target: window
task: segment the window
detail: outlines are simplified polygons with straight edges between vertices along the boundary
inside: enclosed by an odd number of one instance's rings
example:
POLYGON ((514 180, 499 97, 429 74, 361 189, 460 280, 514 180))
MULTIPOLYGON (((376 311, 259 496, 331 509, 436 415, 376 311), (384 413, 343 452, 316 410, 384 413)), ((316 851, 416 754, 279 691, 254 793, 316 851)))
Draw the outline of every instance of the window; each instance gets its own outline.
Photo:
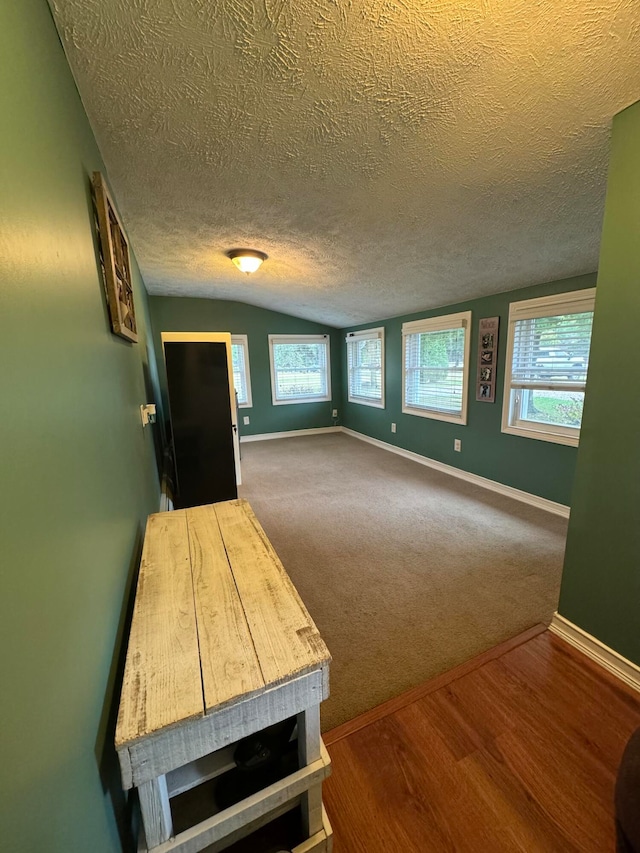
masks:
POLYGON ((269 335, 272 393, 273 404, 277 405, 331 400, 329 360, 329 339, 327 335, 301 335, 297 336, 269 335))
POLYGON ((232 335, 232 360, 234 384, 239 407, 247 408, 252 406, 252 402, 250 378, 248 348, 248 339, 246 335, 232 335))
POLYGON ((456 423, 466 424, 470 342, 471 311, 457 314, 437 317, 406 323, 402 325, 403 347, 403 412, 456 423))
POLYGON ((348 390, 348 398, 350 402, 384 408, 384 328, 382 327, 347 334, 346 338, 347 346, 348 390))
POLYGON ((559 443, 578 446, 588 366, 595 293, 595 289, 590 289, 513 303, 510 305, 502 428, 503 432, 559 443))

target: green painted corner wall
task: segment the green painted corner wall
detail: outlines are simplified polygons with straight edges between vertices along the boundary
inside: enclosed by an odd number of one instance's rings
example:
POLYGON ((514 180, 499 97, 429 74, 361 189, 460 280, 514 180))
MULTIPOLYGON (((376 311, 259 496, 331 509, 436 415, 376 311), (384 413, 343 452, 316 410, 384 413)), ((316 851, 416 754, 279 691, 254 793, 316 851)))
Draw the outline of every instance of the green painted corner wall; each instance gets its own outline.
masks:
POLYGON ((636 664, 640 664, 640 456, 637 443, 640 420, 640 361, 637 354, 640 323, 640 101, 614 118, 612 141, 589 372, 581 441, 578 457, 559 608, 561 614, 636 664))
POLYGON ((141 329, 140 344, 131 345, 110 332, 93 231, 90 186, 90 173, 104 168, 45 0, 22 0, 0 6, 0 107, 3 129, 0 139, 0 360, 2 455, 0 459, 0 517, 2 521, 0 742, 0 847, 13 853, 113 853, 121 849, 117 820, 125 807, 112 744, 114 691, 128 596, 137 563, 146 515, 157 507, 159 489, 152 433, 141 429, 137 407, 153 393, 155 367, 146 336, 146 296, 136 269, 135 296, 141 329))
POLYGON ((596 273, 520 289, 419 313, 382 320, 342 330, 341 338, 342 400, 343 424, 350 429, 469 472, 563 504, 569 504, 575 467, 576 448, 502 433, 501 424, 506 342, 510 302, 595 286, 596 273), (472 311, 470 382, 467 425, 459 425, 402 413, 402 350, 401 329, 403 322, 468 310, 472 311), (384 325, 385 331, 386 406, 382 409, 351 403, 347 399, 346 352, 345 336, 348 331, 384 325), (477 362, 478 319, 500 316, 500 323, 496 399, 494 403, 475 401, 475 381, 477 362), (453 447, 455 438, 462 439, 462 452, 454 452, 453 447), (397 423, 397 433, 391 433, 391 422, 397 423))
POLYGON ((570 502, 576 456, 576 448, 501 433, 501 422, 505 344, 510 302, 595 286, 595 273, 517 290, 420 313, 387 319, 340 330, 237 302, 176 297, 150 297, 150 308, 163 403, 166 411, 166 384, 160 337, 161 331, 224 331, 248 335, 253 407, 240 410, 252 420, 249 426, 240 425, 241 434, 248 435, 332 426, 331 409, 337 407, 339 414, 337 423, 367 435, 513 487, 565 504, 570 502), (499 349, 496 402, 492 404, 477 402, 471 387, 467 425, 463 426, 407 415, 401 412, 401 325, 408 320, 467 310, 473 312, 470 377, 475 377, 477 352, 477 319, 499 315, 501 327, 499 349), (330 334, 331 344, 333 401, 329 403, 272 406, 268 338, 271 333, 330 334), (348 331, 381 325, 385 327, 386 406, 383 410, 351 403, 347 401, 346 352, 345 336, 348 331), (463 453, 453 451, 453 438, 462 438, 463 453), (390 423, 397 422, 397 434, 391 434, 390 423))
POLYGON ((154 341, 160 378, 164 411, 168 412, 166 394, 166 376, 160 336, 162 331, 214 331, 246 334, 248 338, 252 407, 240 409, 240 435, 250 435, 333 426, 332 409, 341 398, 340 335, 336 329, 288 315, 237 302, 183 297, 149 297, 154 341), (330 335, 331 375, 333 402, 324 402, 274 406, 272 402, 268 338, 268 334, 326 334, 330 335), (242 421, 243 416, 249 416, 250 424, 245 426, 242 421))

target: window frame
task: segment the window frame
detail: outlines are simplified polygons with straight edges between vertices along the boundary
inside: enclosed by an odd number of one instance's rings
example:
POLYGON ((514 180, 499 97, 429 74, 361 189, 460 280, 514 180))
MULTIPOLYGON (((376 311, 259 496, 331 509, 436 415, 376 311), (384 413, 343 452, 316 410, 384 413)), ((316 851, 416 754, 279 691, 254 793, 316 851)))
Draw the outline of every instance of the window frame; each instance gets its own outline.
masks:
POLYGON ((324 402, 331 401, 331 372, 330 349, 330 336, 326 334, 301 334, 297 335, 287 334, 268 334, 272 405, 276 406, 283 405, 324 402), (321 396, 299 397, 283 400, 276 399, 276 375, 274 360, 274 344, 282 344, 285 343, 297 344, 322 343, 326 346, 326 360, 325 364, 326 376, 326 395, 321 396))
POLYGON ((347 363, 347 380, 348 402, 383 409, 385 408, 385 327, 379 327, 347 333, 346 340, 347 349, 346 353, 347 363), (381 346, 381 357, 380 380, 381 396, 379 400, 374 398, 363 397, 352 393, 351 389, 350 350, 349 345, 362 341, 368 340, 380 340, 381 346))
MULTIPOLYGON (((232 354, 234 345, 242 346, 244 358, 244 373, 245 385, 247 392, 247 403, 242 403, 238 402, 238 408, 252 408, 252 395, 250 373, 249 353, 248 342, 248 335, 244 334, 231 334, 232 354)), ((232 367, 233 369, 233 360, 232 367)))
POLYGON ((470 359, 471 345, 471 333, 472 311, 467 311, 444 315, 403 323, 402 328, 402 413, 463 425, 467 425, 470 359), (460 328, 465 329, 465 337, 462 375, 463 379, 462 390, 462 407, 459 415, 426 408, 413 406, 407 403, 406 397, 407 385, 406 358, 406 347, 409 336, 422 333, 447 331, 460 328))
MULTIPOLYGON (((512 376, 516 323, 523 320, 566 315, 566 314, 594 312, 596 287, 580 290, 572 291, 510 303, 509 312, 507 341, 505 353, 505 369, 501 431, 506 434, 577 447, 580 439, 580 427, 575 427, 536 422, 519 417, 524 403, 523 396, 536 388, 526 389, 517 389, 512 386, 512 376), (520 399, 517 395, 517 390, 521 390, 520 399)), ((573 386, 567 390, 578 390, 584 394, 586 390, 586 378, 582 389, 577 389, 573 386)), ((565 390, 560 387, 555 387, 549 382, 546 390, 565 390)), ((559 382, 556 386, 564 384, 559 382)))

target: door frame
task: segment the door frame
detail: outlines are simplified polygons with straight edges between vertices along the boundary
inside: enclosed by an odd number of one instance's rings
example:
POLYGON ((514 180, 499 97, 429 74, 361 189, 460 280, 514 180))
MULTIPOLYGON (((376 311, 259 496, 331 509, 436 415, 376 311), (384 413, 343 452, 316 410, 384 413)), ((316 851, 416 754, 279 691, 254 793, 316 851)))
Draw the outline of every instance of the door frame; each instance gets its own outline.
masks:
POLYGON ((163 355, 164 359, 164 343, 224 343, 226 347, 229 384, 231 419, 232 423, 236 484, 241 486, 241 475, 239 438, 235 389, 234 385, 231 340, 231 332, 184 332, 162 331, 161 336, 163 355))

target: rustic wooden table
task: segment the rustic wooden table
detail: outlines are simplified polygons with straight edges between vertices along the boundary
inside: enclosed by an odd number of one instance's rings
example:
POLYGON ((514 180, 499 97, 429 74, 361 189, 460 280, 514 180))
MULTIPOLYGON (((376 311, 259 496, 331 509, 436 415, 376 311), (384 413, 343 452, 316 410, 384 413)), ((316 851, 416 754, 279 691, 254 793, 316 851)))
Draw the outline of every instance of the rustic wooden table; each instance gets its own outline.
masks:
POLYGON ((328 695, 329 652, 247 501, 237 500, 153 515, 148 520, 129 642, 115 742, 125 789, 137 787, 147 849, 159 853, 195 853, 206 847, 212 852, 222 849, 300 803, 305 839, 292 853, 331 851, 332 832, 322 805, 322 780, 330 773, 330 761, 320 737, 319 705, 328 695), (185 830, 174 835, 171 798, 233 767, 233 746, 238 740, 293 716, 297 717, 299 769, 238 803, 185 830))

